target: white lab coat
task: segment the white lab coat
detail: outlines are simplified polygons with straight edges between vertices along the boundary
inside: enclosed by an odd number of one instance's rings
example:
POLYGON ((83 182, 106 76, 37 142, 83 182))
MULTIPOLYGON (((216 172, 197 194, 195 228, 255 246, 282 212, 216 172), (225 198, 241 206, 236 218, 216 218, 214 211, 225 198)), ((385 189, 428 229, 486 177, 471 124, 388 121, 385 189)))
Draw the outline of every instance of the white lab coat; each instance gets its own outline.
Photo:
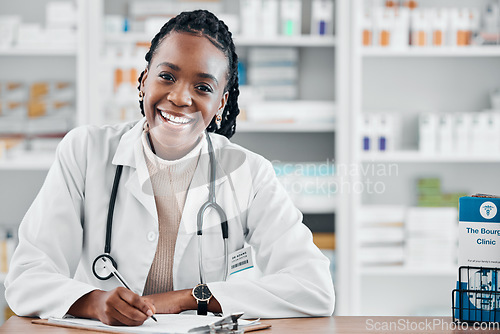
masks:
MULTIPOLYGON (((19 244, 11 261, 11 266, 5 282, 7 302, 16 314, 25 316, 62 317, 77 299, 95 289, 110 290, 120 285, 114 277, 103 282, 93 275, 92 264, 95 258, 104 251, 106 219, 116 165, 124 165, 115 206, 112 232, 111 253, 118 265, 118 269, 136 293, 142 294, 157 246, 158 226, 157 211, 141 142, 144 119, 137 123, 101 127, 87 126, 74 129, 63 140, 57 149, 56 160, 50 169, 40 192, 25 216, 19 228, 19 244)), ((302 216, 279 183, 269 162, 260 156, 232 143, 223 136, 211 134, 217 162, 216 195, 218 204, 226 211, 229 227, 229 254, 248 245, 252 246, 257 268, 248 269, 230 276, 226 282, 221 280, 224 255, 219 216, 212 212, 206 214, 203 229, 203 264, 209 288, 226 313, 242 311, 249 317, 283 317, 330 316, 334 307, 334 293, 328 261, 313 243, 311 233, 302 222, 302 216)), ((186 198, 175 248, 173 268, 173 282, 175 290, 194 287, 199 281, 196 216, 200 207, 208 198, 209 163, 206 140, 186 198)))

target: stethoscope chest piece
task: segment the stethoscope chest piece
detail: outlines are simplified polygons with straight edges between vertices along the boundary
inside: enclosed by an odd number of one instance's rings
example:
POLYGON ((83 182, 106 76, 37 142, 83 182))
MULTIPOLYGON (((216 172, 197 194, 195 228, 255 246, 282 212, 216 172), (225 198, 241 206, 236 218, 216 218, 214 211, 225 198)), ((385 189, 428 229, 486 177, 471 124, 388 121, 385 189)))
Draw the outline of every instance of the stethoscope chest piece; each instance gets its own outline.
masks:
POLYGON ((116 269, 117 265, 113 258, 108 254, 103 254, 99 255, 94 261, 92 266, 93 272, 96 277, 101 280, 106 280, 113 276, 112 268, 109 264, 108 260, 116 269))

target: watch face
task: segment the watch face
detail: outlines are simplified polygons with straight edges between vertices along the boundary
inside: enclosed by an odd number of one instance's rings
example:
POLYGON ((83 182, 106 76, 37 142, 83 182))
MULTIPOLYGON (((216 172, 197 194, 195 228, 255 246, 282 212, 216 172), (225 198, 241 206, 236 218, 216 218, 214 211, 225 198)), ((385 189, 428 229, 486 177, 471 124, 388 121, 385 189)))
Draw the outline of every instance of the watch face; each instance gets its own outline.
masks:
POLYGON ((193 296, 194 295, 196 299, 204 301, 209 300, 212 295, 207 285, 202 284, 197 286, 196 286, 193 292, 193 296))

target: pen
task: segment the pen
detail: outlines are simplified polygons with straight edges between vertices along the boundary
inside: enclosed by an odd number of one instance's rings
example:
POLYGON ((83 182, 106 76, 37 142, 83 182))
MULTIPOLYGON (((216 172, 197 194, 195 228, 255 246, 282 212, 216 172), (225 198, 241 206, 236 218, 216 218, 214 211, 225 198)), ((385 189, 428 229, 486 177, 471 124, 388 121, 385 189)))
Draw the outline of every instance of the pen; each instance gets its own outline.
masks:
MULTIPOLYGON (((105 258, 103 258, 101 259, 107 263, 105 264, 110 266, 111 272, 118 280, 124 287, 131 291, 133 290, 129 287, 129 286, 125 280, 117 270, 112 263, 105 258)), ((151 317, 156 323, 157 321, 157 319, 153 316, 155 315, 151 315, 151 317)))

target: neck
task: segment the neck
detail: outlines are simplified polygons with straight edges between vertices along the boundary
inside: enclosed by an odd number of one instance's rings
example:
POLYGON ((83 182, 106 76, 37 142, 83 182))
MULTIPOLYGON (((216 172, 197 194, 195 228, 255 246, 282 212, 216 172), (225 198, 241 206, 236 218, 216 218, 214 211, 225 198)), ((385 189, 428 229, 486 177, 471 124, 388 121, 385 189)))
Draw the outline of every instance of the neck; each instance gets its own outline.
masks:
POLYGON ((189 153, 199 143, 202 138, 202 136, 199 137, 192 143, 185 145, 173 146, 175 147, 162 145, 151 136, 150 136, 148 132, 148 136, 151 149, 155 155, 162 159, 167 160, 177 160, 183 157, 189 153))

